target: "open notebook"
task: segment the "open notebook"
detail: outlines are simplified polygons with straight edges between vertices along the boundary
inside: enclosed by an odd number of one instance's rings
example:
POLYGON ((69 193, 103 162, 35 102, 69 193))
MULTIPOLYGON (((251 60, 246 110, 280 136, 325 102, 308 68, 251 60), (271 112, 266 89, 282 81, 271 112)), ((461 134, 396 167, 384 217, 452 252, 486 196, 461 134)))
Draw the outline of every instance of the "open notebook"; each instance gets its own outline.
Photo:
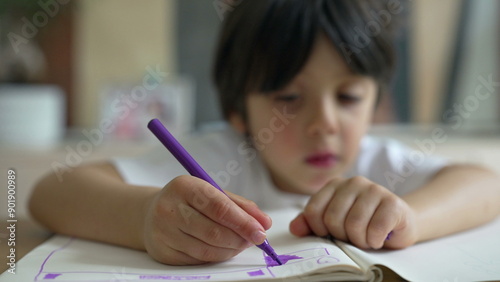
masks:
POLYGON ((213 264, 177 267, 164 265, 156 262, 145 253, 115 246, 62 236, 55 236, 31 252, 18 262, 16 275, 5 272, 0 277, 0 281, 147 281, 191 280, 218 281, 263 280, 319 281, 352 280, 383 281, 383 273, 379 266, 383 265, 407 280, 416 281, 436 281, 443 282, 500 280, 500 219, 476 229, 444 238, 415 245, 404 250, 392 251, 363 251, 342 242, 334 242, 315 237, 297 238, 288 232, 288 224, 299 210, 283 210, 269 213, 274 223, 268 234, 269 240, 281 258, 287 261, 285 265, 278 266, 257 247, 251 247, 229 261, 213 264))

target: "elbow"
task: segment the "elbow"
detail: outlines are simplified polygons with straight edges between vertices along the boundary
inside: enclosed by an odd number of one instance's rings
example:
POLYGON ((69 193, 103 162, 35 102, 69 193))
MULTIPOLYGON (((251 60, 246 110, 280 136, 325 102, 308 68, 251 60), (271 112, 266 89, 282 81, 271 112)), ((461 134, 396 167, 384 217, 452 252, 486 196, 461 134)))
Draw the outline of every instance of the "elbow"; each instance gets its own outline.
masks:
POLYGON ((34 186, 28 199, 27 204, 27 208, 31 218, 43 226, 50 229, 46 220, 46 216, 44 216, 47 212, 48 205, 50 205, 48 199, 50 191, 49 192, 50 185, 51 175, 47 175, 39 180, 34 186))
POLYGON ((28 200, 27 205, 30 216, 38 222, 40 222, 39 216, 40 208, 40 199, 41 190, 43 190, 42 185, 43 179, 38 181, 32 189, 31 193, 28 200))
POLYGON ((483 207, 483 213, 489 214, 494 218, 500 216, 500 205, 497 203, 500 203, 500 175, 494 171, 485 167, 481 167, 483 173, 483 178, 475 183, 475 186, 478 188, 483 189, 484 198, 486 199, 486 203, 483 207))
POLYGON ((497 203, 500 203, 500 176, 497 174, 494 175, 494 179, 492 182, 495 188, 496 194, 496 200, 493 201, 493 206, 496 207, 496 216, 500 216, 500 205, 497 203))

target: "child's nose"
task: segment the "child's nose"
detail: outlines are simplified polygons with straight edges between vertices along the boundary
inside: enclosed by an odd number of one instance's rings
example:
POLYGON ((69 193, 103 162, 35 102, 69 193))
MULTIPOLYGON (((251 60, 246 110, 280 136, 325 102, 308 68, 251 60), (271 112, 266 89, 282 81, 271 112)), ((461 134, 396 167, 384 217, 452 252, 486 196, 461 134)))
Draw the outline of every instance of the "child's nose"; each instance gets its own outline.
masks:
POLYGON ((334 103, 327 103, 323 102, 310 111, 310 121, 308 125, 308 134, 313 136, 316 135, 322 135, 335 134, 338 129, 338 120, 339 120, 337 111, 334 108, 334 103))

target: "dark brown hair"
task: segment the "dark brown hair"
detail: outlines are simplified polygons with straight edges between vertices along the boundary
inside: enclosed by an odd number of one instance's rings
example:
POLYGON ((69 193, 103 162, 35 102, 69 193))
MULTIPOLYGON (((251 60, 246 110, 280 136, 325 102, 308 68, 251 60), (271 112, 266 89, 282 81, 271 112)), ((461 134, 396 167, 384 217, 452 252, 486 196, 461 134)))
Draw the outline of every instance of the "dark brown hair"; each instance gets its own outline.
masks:
POLYGON ((387 1, 360 0, 243 0, 224 20, 217 47, 213 72, 215 84, 219 92, 223 114, 226 119, 233 113, 239 113, 246 119, 245 97, 250 91, 268 92, 278 90, 287 85, 306 63, 318 34, 322 31, 332 42, 354 73, 371 76, 379 83, 379 90, 385 88, 391 79, 395 62, 395 54, 393 44, 394 31, 393 27, 399 12, 396 6, 388 6, 387 1))

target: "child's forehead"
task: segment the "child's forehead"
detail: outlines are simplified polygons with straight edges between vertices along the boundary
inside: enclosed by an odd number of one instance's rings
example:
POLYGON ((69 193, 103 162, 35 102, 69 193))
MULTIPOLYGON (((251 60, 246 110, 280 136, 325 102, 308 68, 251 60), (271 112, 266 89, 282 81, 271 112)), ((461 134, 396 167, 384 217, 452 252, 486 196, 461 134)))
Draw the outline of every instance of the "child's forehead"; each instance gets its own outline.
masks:
POLYGON ((324 35, 318 35, 318 36, 304 65, 291 82, 298 86, 303 86, 308 83, 312 79, 316 78, 319 76, 328 76, 333 79, 350 80, 356 80, 364 77, 354 72, 344 59, 330 40, 324 35))
POLYGON ((347 73, 337 76, 327 78, 319 81, 314 75, 305 75, 300 73, 295 77, 284 87, 279 91, 285 91, 297 89, 307 89, 324 86, 328 84, 335 87, 345 87, 360 86, 367 87, 377 84, 376 80, 372 77, 364 75, 357 74, 350 72, 352 73, 347 73), (327 83, 322 83, 322 81, 325 82, 327 83))
POLYGON ((306 67, 310 60, 317 60, 319 64, 335 64, 336 69, 340 72, 347 73, 352 73, 352 70, 348 63, 339 51, 330 38, 327 37, 324 33, 320 32, 317 37, 313 45, 313 47, 309 56, 309 59, 306 63, 306 67))

